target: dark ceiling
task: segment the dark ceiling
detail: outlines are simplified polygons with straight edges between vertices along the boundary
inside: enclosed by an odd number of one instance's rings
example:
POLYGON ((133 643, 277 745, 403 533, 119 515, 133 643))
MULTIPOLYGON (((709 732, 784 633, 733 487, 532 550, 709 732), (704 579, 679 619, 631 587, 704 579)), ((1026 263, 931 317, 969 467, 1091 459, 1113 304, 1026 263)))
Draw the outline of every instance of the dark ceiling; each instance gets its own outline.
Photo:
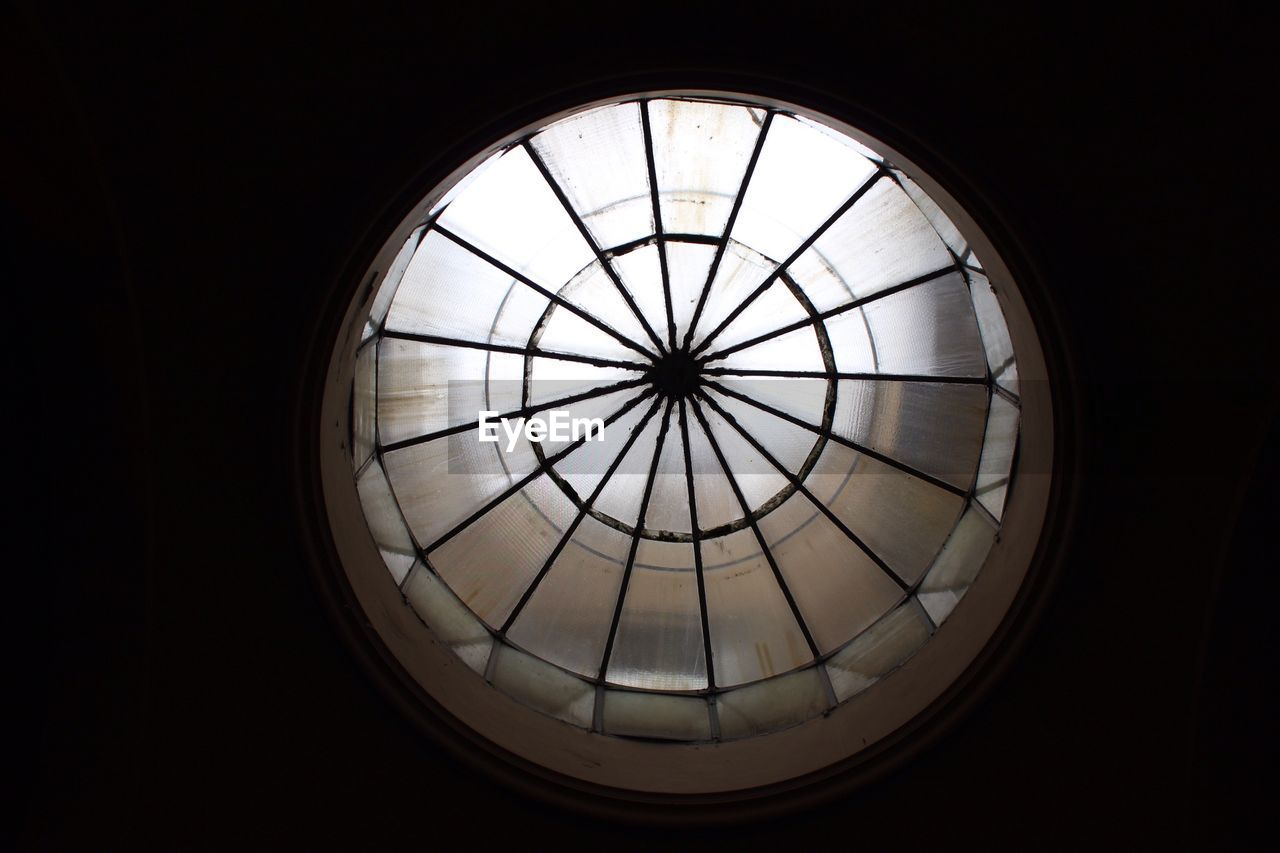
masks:
POLYGON ((1275 164, 1253 120, 1274 110, 1258 20, 1170 9, 1127 18, 931 11, 920 4, 637 6, 618 19, 569 3, 330 11, 263 3, 246 10, 101 5, 95 10, 26 1, 5 14, 3 246, 16 332, 11 485, 19 517, 8 538, 16 673, 13 774, 24 842, 36 847, 427 846, 458 829, 482 844, 661 845, 738 844, 779 849, 832 841, 917 847, 1237 846, 1262 822, 1275 742, 1268 694, 1276 645, 1268 626, 1277 476, 1275 315, 1263 303, 1275 274, 1263 254, 1275 164), (817 811, 723 830, 626 828, 563 813, 500 787, 431 742, 378 692, 341 639, 312 583, 290 479, 299 357, 348 257, 412 182, 558 90, 641 72, 673 84, 746 73, 816 88, 885 118, 967 180, 1015 232, 1055 302, 1080 389, 1078 507, 1058 586, 1022 654, 993 691, 939 744, 879 784, 817 811))

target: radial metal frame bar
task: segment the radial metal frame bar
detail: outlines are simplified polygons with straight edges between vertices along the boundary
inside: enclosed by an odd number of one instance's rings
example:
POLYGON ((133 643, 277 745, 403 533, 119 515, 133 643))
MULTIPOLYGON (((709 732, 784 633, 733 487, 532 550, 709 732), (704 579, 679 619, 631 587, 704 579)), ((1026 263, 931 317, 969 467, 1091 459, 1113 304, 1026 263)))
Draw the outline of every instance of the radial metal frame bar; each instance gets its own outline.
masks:
POLYGON ((641 540, 640 532, 644 527, 649 504, 657 474, 663 448, 669 428, 672 403, 668 400, 659 432, 637 516, 637 522, 629 550, 612 617, 609 631, 598 674, 598 680, 601 684, 606 682, 608 668, 612 655, 638 548, 641 540))
POLYGON ((896 584, 905 591, 912 590, 912 584, 905 580, 856 534, 800 481, 756 439, 738 423, 735 418, 717 403, 700 387, 696 393, 703 400, 752 445, 755 450, 759 453, 787 479, 848 538, 852 541, 896 584))
POLYGON ((573 222, 581 235, 646 333, 657 347, 660 356, 667 352, 661 340, 638 307, 633 296, 623 283, 610 261, 590 232, 582 218, 575 209, 565 193, 533 146, 531 136, 520 143, 573 222))
POLYGON ((807 238, 781 263, 736 307, 719 324, 700 344, 691 350, 695 356, 708 348, 713 340, 762 294, 837 221, 873 187, 878 180, 888 174, 883 165, 879 165, 858 189, 844 202, 807 238))
MULTIPOLYGON (((960 270, 958 265, 953 264, 913 278, 869 295, 818 313, 749 339, 715 351, 700 358, 700 364, 723 359, 729 355, 797 330, 816 324, 823 324, 829 319, 935 280, 960 270)), ((764 290, 758 288, 721 326, 717 333, 729 324, 746 305, 764 290)))
POLYGON ((683 339, 682 348, 685 352, 689 352, 691 343, 727 246, 756 167, 768 133, 777 111, 767 110, 727 220, 722 235, 716 244, 717 248, 688 328, 683 339))
POLYGON ((664 229, 662 221, 649 107, 648 99, 639 102, 640 110, 654 225, 668 328, 668 339, 670 350, 674 352, 677 346, 673 303, 668 266, 664 229))
POLYGON ((553 550, 548 556, 536 576, 532 579, 524 592, 500 628, 500 633, 505 636, 510 630, 522 611, 569 542, 582 522, 589 515, 589 510, 610 481, 618 468, 654 415, 662 405, 662 398, 657 398, 643 417, 632 429, 622 447, 600 481, 587 498, 583 501, 573 522, 568 526, 553 550))
POLYGON ((726 459, 701 410, 701 406, 695 397, 692 403, 692 409, 744 514, 750 521, 749 525, 773 574, 775 580, 803 636, 813 658, 817 661, 821 654, 796 600, 791 592, 783 574, 758 523, 753 516, 752 511, 726 459))
MULTIPOLYGON (((424 559, 432 552, 438 549, 451 540, 472 524, 545 473, 551 467, 585 444, 589 439, 591 433, 587 432, 555 453, 545 458, 543 462, 444 534, 422 549, 424 559)), ((622 417, 641 402, 655 393, 652 388, 645 391, 633 398, 604 420, 604 425, 607 426, 622 417)))
POLYGON ((430 229, 514 279, 609 335, 625 346, 652 360, 656 358, 656 353, 630 338, 558 294, 543 286, 436 222, 430 229))
POLYGON ((838 434, 831 429, 824 429, 818 425, 811 424, 798 417, 794 416, 728 388, 717 382, 706 382, 705 385, 724 395, 738 400, 766 413, 800 427, 882 463, 890 466, 950 493, 962 497, 968 495, 966 490, 862 444, 838 434))

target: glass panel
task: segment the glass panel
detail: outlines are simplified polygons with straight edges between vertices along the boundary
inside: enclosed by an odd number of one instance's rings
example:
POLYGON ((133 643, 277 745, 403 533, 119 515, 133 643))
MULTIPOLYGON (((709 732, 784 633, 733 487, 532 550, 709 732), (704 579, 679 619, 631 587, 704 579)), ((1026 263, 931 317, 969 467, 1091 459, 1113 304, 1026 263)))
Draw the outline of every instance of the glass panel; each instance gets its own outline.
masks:
POLYGON ((609 248, 655 233, 639 104, 632 102, 590 110, 552 124, 532 139, 533 146, 601 248, 609 248))
POLYGON ((430 543, 506 489, 514 482, 536 468, 538 463, 527 442, 520 443, 511 454, 495 443, 480 443, 476 429, 464 433, 385 453, 382 460, 408 525, 422 543, 430 543))
MULTIPOLYGON (((748 505, 755 509, 789 486, 788 480, 735 429, 722 416, 709 406, 702 406, 702 412, 748 505)), ((799 428, 711 390, 710 396, 736 419, 739 425, 755 438, 788 470, 797 471, 814 443, 815 437, 799 428), (731 402, 738 408, 730 409, 731 402)))
POLYGON ((380 441, 385 446, 477 420, 480 410, 507 412, 521 408, 520 386, 513 382, 484 382, 486 374, 494 363, 505 362, 507 370, 519 371, 523 359, 519 356, 458 347, 385 338, 378 343, 378 429, 380 441))
POLYGON ((963 489, 968 489, 977 468, 986 416, 987 392, 983 386, 916 382, 841 380, 833 427, 835 433, 963 489))
MULTIPOLYGON (((632 294, 641 314, 647 318, 661 341, 667 342, 666 298, 663 288, 659 252, 655 243, 641 247, 614 258, 610 261, 628 291, 632 294)), ((651 344, 646 336, 645 342, 651 344)))
POLYGON ((583 520, 508 632, 509 638, 524 649, 562 667, 592 678, 598 675, 626 560, 632 538, 587 516, 583 520))
POLYGON ((416 547, 402 519, 401 514, 381 465, 375 459, 365 470, 357 482, 357 488, 363 511, 371 533, 388 568, 397 584, 401 582, 416 558, 416 547))
POLYGON ((791 291, 780 281, 776 281, 735 318, 715 340, 712 350, 724 349, 808 318, 809 314, 791 291))
MULTIPOLYGON (((826 379, 763 377, 743 378, 725 376, 715 379, 718 384, 760 403, 777 409, 811 424, 818 425, 822 422, 829 385, 826 379)), ((724 400, 724 396, 716 395, 717 402, 724 400)))
POLYGON ((777 264, 745 246, 731 241, 726 248, 708 294, 696 333, 691 340, 695 348, 715 329, 756 289, 776 270, 777 264))
POLYGON ((593 253, 523 147, 516 147, 504 154, 451 203, 439 220, 442 225, 547 288, 555 290, 594 259, 593 253))
POLYGON ((794 118, 780 115, 773 121, 732 233, 732 237, 779 263, 783 261, 856 191, 875 169, 875 165, 856 150, 794 118))
POLYGON ((712 653, 717 686, 728 687, 762 679, 797 668, 813 659, 803 635, 751 530, 747 529, 702 542, 702 549, 712 653))
POLYGON ((696 690, 707 688, 706 667, 692 545, 642 539, 630 580, 607 674, 608 681, 620 685, 655 690, 696 690))
POLYGON ((843 701, 864 690, 902 663, 924 644, 930 638, 930 627, 922 616, 919 606, 914 602, 908 601, 887 615, 827 661, 826 670, 838 701, 843 701))
POLYGON ((543 350, 619 361, 644 362, 645 356, 612 335, 563 307, 555 307, 550 313, 537 341, 538 347, 543 350))
POLYGON ((961 258, 966 254, 967 248, 963 237, 956 226, 942 211, 935 201, 931 198, 910 178, 898 170, 892 170, 893 174, 901 184, 904 190, 921 211, 946 245, 961 258))
POLYGON ((403 283, 387 318, 387 327, 391 330, 480 342, 524 347, 548 303, 547 299, 477 256, 437 233, 433 232, 426 237, 405 274, 403 283), (501 315, 500 327, 495 321, 501 315))
POLYGON ((740 738, 785 728, 808 720, 824 712, 829 706, 828 696, 817 666, 802 671, 779 677, 718 695, 716 700, 721 736, 725 739, 740 738))
POLYGON ((730 485, 705 433, 691 409, 688 416, 691 457, 693 465, 699 527, 704 532, 718 528, 742 518, 742 508, 730 485))
POLYGON ((357 354, 354 373, 352 405, 353 465, 357 470, 370 458, 376 439, 376 355, 377 343, 371 343, 361 348, 357 354))
POLYGON ((1001 519, 1008 487, 1017 438, 1019 413, 1017 408, 999 395, 992 395, 985 439, 975 489, 975 497, 997 520, 1001 519))
MULTIPOLYGON (((664 416, 665 409, 653 417, 594 503, 594 507, 601 512, 630 526, 635 524, 639 511, 641 500, 651 466, 657 439, 664 416)), ((584 480, 570 468, 561 469, 579 494, 588 494, 594 486, 590 480, 584 480)), ((672 438, 669 431, 667 441, 672 438)))
POLYGON ((710 740, 708 701, 701 698, 644 693, 618 690, 606 690, 604 694, 604 732, 616 735, 685 741, 710 740))
POLYGON ((403 590, 408 603, 417 615, 438 638, 450 646, 469 667, 479 673, 485 671, 493 643, 488 631, 456 597, 439 578, 419 563, 414 568, 403 590))
POLYGON ((381 282, 372 304, 368 323, 374 328, 381 325, 397 292, 405 272, 419 244, 425 226, 417 226, 394 258, 381 282))
MULTIPOLYGON (((603 440, 594 439, 585 442, 554 464, 555 471, 569 482, 572 488, 584 499, 592 494, 639 422, 654 406, 652 399, 646 399, 609 423, 601 433, 603 440)), ((603 422, 642 393, 638 388, 589 400, 561 411, 567 412, 571 419, 593 419, 598 417, 603 422)), ((564 440, 549 438, 542 442, 543 451, 549 458, 573 444, 571 427, 563 427, 564 440)), ((634 519, 634 510, 626 520, 634 519)), ((660 417, 660 411, 650 422, 660 417)))
POLYGON ((995 540, 995 532, 991 525, 981 517, 978 510, 970 506, 963 515, 921 584, 918 593, 919 600, 935 624, 941 625, 965 594, 983 566, 995 540))
POLYGON ((1019 391, 1017 367, 1006 323, 995 294, 986 276, 980 273, 970 272, 972 299, 983 342, 986 349, 988 366, 994 381, 1016 395, 1019 391))
POLYGON ((654 100, 649 105, 655 164, 663 228, 668 233, 722 235, 745 173, 764 115, 762 110, 730 105, 678 100, 654 100))
POLYGON ((662 451, 644 526, 652 530, 666 530, 687 533, 691 533, 691 525, 683 452, 683 441, 679 424, 678 407, 672 407, 667 435, 662 451))
POLYGON ((837 648, 871 624, 903 597, 901 590, 878 566, 803 495, 795 494, 778 508, 761 519, 759 525, 820 651, 825 653, 837 648))
MULTIPOLYGON (((601 390, 610 386, 641 378, 639 371, 613 367, 600 367, 551 358, 537 357, 530 360, 529 404, 534 407, 543 406, 563 398, 601 390)), ((625 389, 619 392, 624 399, 635 396, 638 390, 625 389)), ((610 413, 619 407, 620 403, 612 406, 610 413)))
MULTIPOLYGON (((723 409, 728 413, 747 434, 765 448, 771 456, 789 472, 798 474, 820 437, 808 430, 749 404, 727 396, 711 388, 707 393, 723 409)), ((773 464, 747 443, 745 438, 708 405, 704 407, 704 414, 725 454, 731 469, 744 485, 743 490, 750 502, 753 491, 757 496, 763 495, 763 489, 746 490, 744 478, 764 477, 768 488, 777 485, 775 492, 787 484, 786 479, 773 464)))
POLYGON ((828 443, 807 483, 814 495, 828 505, 836 516, 906 582, 912 583, 924 573, 951 530, 963 507, 964 499, 924 481, 835 443, 828 443))
MULTIPOLYGON (((985 356, 967 289, 961 273, 955 273, 868 303, 863 307, 870 329, 876 361, 874 365, 864 360, 851 358, 837 347, 836 356, 838 369, 848 372, 865 372, 877 370, 882 373, 979 377, 985 376, 985 356)), ((845 334, 854 334, 862 319, 846 313, 827 321, 827 328, 833 342, 845 334)))
POLYGON ((584 728, 591 728, 596 690, 593 685, 540 660, 502 643, 496 643, 494 653, 496 657, 492 671, 492 683, 512 698, 549 715, 584 728))
POLYGON ((820 311, 827 310, 942 268, 955 262, 946 247, 918 208, 896 183, 882 178, 788 269, 820 311))
POLYGON ((576 508, 548 476, 543 475, 490 510, 428 556, 430 564, 465 604, 491 627, 500 627, 552 552, 576 514, 576 508))
POLYGON ((672 295, 674 317, 678 334, 677 343, 682 342, 706 281, 715 252, 715 247, 701 244, 666 242, 669 278, 672 295))
MULTIPOLYGON (((712 366, 740 370, 772 370, 818 372, 825 372, 826 368, 813 326, 805 326, 740 350, 714 362, 712 366)), ((717 338, 713 348, 720 342, 717 338)))
MULTIPOLYGON (((558 294, 558 295, 641 346, 652 347, 646 333, 614 282, 598 261, 581 270, 558 294)), ((641 356, 633 350, 628 350, 627 358, 635 359, 641 356)), ((617 262, 612 265, 617 272, 617 262)))

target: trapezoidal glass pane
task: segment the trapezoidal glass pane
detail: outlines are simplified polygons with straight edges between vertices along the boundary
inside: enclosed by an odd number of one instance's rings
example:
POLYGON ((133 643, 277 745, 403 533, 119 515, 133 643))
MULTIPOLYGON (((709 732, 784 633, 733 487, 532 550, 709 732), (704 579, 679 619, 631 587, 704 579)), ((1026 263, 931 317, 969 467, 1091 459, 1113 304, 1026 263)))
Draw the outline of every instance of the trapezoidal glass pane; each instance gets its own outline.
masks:
POLYGON ((625 591, 624 605, 607 671, 607 680, 613 684, 659 691, 701 690, 707 687, 706 664, 692 545, 642 539, 629 583, 625 591))
POLYGON ((731 105, 687 100, 651 100, 649 106, 661 216, 665 232, 721 236, 726 227, 732 207, 741 185, 764 118, 764 110, 731 105))
POLYGON ((639 105, 633 102, 591 110, 557 122, 532 138, 532 145, 600 247, 611 248, 654 233, 651 197, 639 105))

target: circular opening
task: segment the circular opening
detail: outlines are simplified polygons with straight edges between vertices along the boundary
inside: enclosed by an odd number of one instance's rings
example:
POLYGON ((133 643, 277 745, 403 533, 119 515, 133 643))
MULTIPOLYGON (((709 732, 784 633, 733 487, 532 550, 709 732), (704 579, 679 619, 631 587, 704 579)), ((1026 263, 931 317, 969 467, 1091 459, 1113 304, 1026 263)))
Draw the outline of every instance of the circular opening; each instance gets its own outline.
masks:
POLYGON ((1026 576, 1045 516, 1053 460, 1052 407, 1040 341, 1008 268, 962 207, 902 155, 852 127, 796 105, 726 93, 664 92, 584 105, 524 128, 473 158, 427 196, 386 241, 350 307, 330 361, 321 430, 323 487, 334 542, 359 605, 395 661, 445 712, 503 751, 570 779, 614 790, 683 796, 753 791, 846 761, 904 726, 947 691, 988 643, 1026 576))

